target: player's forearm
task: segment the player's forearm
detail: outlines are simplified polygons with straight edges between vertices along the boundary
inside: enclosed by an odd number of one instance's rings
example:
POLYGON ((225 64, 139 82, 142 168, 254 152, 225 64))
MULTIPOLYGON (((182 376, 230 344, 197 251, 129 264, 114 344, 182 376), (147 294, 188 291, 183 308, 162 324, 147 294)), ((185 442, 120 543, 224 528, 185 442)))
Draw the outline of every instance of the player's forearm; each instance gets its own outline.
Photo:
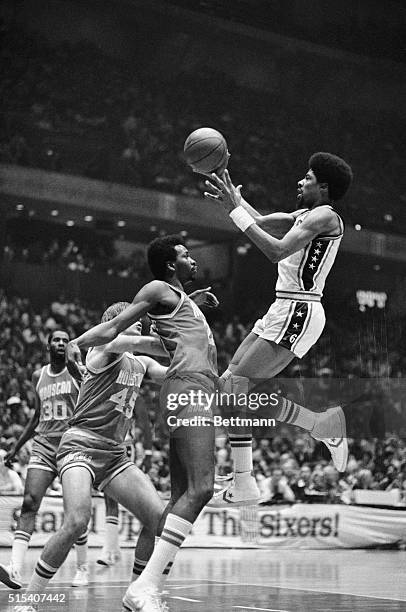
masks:
POLYGON ((115 339, 121 331, 118 326, 114 322, 114 318, 110 321, 99 324, 87 331, 77 338, 71 341, 73 343, 77 345, 80 349, 85 350, 91 347, 107 344, 115 339))
POLYGON ((168 357, 168 353, 163 346, 160 338, 156 337, 151 337, 144 340, 145 344, 142 352, 147 354, 156 356, 161 357, 168 357))
POLYGON ((254 223, 247 228, 244 232, 247 236, 264 254, 271 262, 276 263, 283 259, 283 251, 279 240, 271 236, 254 223))
POLYGON ((20 437, 16 443, 12 453, 13 456, 16 455, 26 442, 32 438, 39 421, 39 415, 36 411, 26 426, 23 431, 20 437))

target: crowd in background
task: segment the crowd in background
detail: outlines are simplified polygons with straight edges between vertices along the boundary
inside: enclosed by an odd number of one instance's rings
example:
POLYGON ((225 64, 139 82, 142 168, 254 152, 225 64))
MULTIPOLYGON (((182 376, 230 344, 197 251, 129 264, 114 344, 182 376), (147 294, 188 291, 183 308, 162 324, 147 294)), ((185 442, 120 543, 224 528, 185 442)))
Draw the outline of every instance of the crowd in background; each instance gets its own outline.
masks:
POLYGON ((194 75, 182 74, 165 83, 101 54, 97 48, 87 43, 50 44, 47 40, 10 28, 4 32, 1 54, 4 71, 1 83, 0 162, 31 166, 198 197, 204 188, 201 180, 186 166, 182 151, 185 138, 193 130, 206 124, 225 133, 231 153, 230 169, 236 183, 243 183, 243 194, 258 207, 267 210, 285 210, 295 207, 296 181, 300 178, 310 154, 316 150, 330 150, 344 157, 352 165, 357 178, 347 208, 347 220, 371 228, 399 232, 406 231, 405 200, 404 146, 398 119, 381 114, 371 119, 355 110, 351 113, 330 108, 321 122, 319 113, 312 113, 296 99, 294 106, 270 93, 260 93, 238 86, 224 74, 206 73, 204 68, 194 75), (366 151, 366 134, 370 135, 373 123, 373 149, 366 151), (384 209, 381 202, 389 202, 384 209))
MULTIPOLYGON (((106 239, 97 243, 90 243, 80 239, 80 236, 73 238, 58 239, 49 234, 47 239, 34 239, 27 241, 21 234, 14 237, 8 236, 3 251, 2 259, 5 263, 14 262, 26 262, 30 264, 45 264, 58 266, 73 272, 81 272, 87 274, 101 272, 109 276, 116 276, 122 278, 129 278, 143 282, 147 276, 145 255, 142 249, 136 248, 128 255, 120 254, 110 241, 106 239)), ((53 235, 56 227, 53 227, 53 235)))
MULTIPOLYGON (((310 397, 315 410, 325 408, 332 399, 331 391, 336 379, 358 380, 359 376, 370 376, 355 395, 363 395, 361 426, 355 422, 354 436, 350 440, 350 460, 345 474, 340 474, 334 469, 324 445, 298 429, 282 426, 272 431, 254 430, 254 468, 265 502, 272 503, 287 501, 351 501, 355 489, 388 490, 394 488, 405 489, 406 463, 406 430, 403 424, 404 405, 401 372, 394 367, 382 373, 374 367, 382 352, 376 339, 365 340, 361 356, 352 354, 353 330, 340 329, 340 345, 331 351, 331 338, 337 333, 331 320, 317 347, 302 361, 297 360, 274 382, 287 394, 306 393, 306 385, 312 386, 310 397), (386 415, 380 430, 362 428, 366 413, 371 416, 375 425, 383 409, 386 415), (393 384, 397 379, 401 386, 393 384), (386 431, 397 431, 395 435, 386 431)), ((62 296, 43 309, 35 308, 27 299, 7 296, 1 292, 0 300, 0 453, 10 449, 20 435, 32 413, 35 392, 31 384, 32 373, 48 361, 46 346, 49 332, 61 326, 73 336, 81 333, 99 321, 101 313, 75 300, 69 300, 62 296)), ((159 387, 147 381, 142 390, 142 401, 146 403, 153 431, 152 462, 149 473, 158 490, 167 494, 169 490, 168 451, 168 435, 158 408, 159 387)), ((213 319, 212 328, 218 348, 220 372, 225 369, 235 349, 249 331, 251 322, 242 323, 237 316, 229 320, 213 319)), ((219 437, 216 444, 216 462, 218 474, 224 476, 233 470, 227 438, 219 437)), ((140 465, 144 459, 144 433, 136 424, 133 431, 135 458, 140 465)), ((25 479, 30 447, 29 443, 20 452, 13 468, 25 479)))

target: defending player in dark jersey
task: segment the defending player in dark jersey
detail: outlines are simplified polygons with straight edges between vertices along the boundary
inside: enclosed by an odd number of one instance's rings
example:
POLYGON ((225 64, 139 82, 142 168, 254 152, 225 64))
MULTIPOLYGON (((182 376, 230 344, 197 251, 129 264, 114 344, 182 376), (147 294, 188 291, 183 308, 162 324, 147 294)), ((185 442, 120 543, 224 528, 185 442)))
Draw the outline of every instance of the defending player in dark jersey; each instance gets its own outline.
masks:
MULTIPOLYGON (((73 371, 77 372, 80 361, 80 349, 110 342, 121 332, 147 313, 155 324, 155 328, 171 358, 171 362, 161 392, 161 407, 165 412, 171 433, 170 442, 171 497, 160 539, 145 569, 137 581, 131 584, 123 600, 124 607, 128 610, 158 611, 163 608, 158 595, 164 579, 163 573, 168 564, 173 562, 176 554, 202 509, 212 496, 214 480, 214 428, 212 424, 210 406, 204 401, 192 401, 195 394, 204 393, 214 395, 217 381, 216 349, 211 332, 203 314, 196 304, 184 291, 184 286, 196 276, 196 265, 180 236, 168 236, 154 240, 149 246, 148 259, 151 270, 156 279, 144 286, 134 298, 131 306, 109 322, 93 328, 71 343, 68 350, 68 361, 73 371), (193 417, 201 418, 205 424, 200 426, 187 426, 193 417)), ((204 291, 197 296, 199 302, 215 306, 218 302, 212 294, 204 291)))
MULTIPOLYGON (((139 519, 143 526, 136 547, 136 559, 146 563, 154 547, 154 540, 163 510, 163 504, 148 477, 131 462, 122 443, 131 424, 134 406, 145 373, 155 380, 162 380, 167 369, 151 358, 143 356, 135 357, 131 352, 149 350, 164 354, 158 338, 140 337, 140 327, 136 324, 125 334, 121 334, 111 342, 101 347, 92 347, 88 352, 86 359, 87 372, 82 383, 77 404, 69 422, 70 428, 63 434, 57 456, 58 471, 62 482, 64 502, 64 522, 59 531, 48 541, 36 566, 28 588, 28 593, 41 593, 63 562, 78 534, 82 533, 89 521, 91 513, 91 495, 93 487, 106 492, 113 499, 120 503, 139 519)), ((127 302, 120 302, 111 306, 104 314, 102 320, 107 321, 130 306, 127 302)))
MULTIPOLYGON (((13 589, 21 588, 21 571, 31 536, 34 530, 36 516, 45 493, 57 474, 56 454, 62 436, 68 427, 68 419, 72 416, 79 392, 78 382, 69 374, 65 364, 65 349, 70 337, 66 331, 54 330, 48 336, 48 348, 51 362, 33 373, 32 382, 36 392, 36 405, 34 413, 14 448, 9 454, 7 460, 12 460, 22 447, 35 433, 25 486, 23 504, 14 537, 10 562, 7 566, 0 565, 0 580, 13 589)), ((76 542, 77 562, 77 571, 72 586, 87 585, 87 537, 86 533, 76 542)))

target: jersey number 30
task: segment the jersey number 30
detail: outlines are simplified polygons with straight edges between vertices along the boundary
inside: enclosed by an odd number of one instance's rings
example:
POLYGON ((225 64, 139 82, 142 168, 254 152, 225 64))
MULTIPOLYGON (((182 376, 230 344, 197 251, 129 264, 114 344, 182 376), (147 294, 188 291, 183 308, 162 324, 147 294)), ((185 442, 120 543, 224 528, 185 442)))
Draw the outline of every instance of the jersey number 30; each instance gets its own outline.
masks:
POLYGON ((65 400, 58 400, 47 400, 42 403, 41 418, 42 421, 59 420, 65 420, 68 416, 68 409, 65 400))

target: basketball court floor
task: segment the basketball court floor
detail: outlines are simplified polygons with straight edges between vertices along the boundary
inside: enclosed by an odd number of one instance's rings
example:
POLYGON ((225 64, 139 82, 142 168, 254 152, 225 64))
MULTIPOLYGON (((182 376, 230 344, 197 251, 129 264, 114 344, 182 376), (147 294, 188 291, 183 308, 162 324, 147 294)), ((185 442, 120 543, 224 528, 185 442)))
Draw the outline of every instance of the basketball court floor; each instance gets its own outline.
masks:
MULTIPOLYGON (((180 551, 167 584, 165 598, 170 612, 342 612, 395 612, 406 611, 406 553, 401 551, 341 550, 323 551, 296 551, 209 549, 184 548, 180 551)), ((104 568, 95 563, 99 549, 91 548, 89 552, 90 586, 82 588, 71 588, 70 581, 74 572, 75 554, 71 552, 66 562, 49 586, 48 593, 64 595, 65 601, 39 604, 39 612, 121 612, 121 600, 129 581, 133 556, 132 549, 122 549, 122 560, 113 568, 104 568)), ((15 600, 24 591, 11 591, 2 586, 0 590, 0 611, 14 612, 21 603, 15 600), (15 603, 9 603, 9 595, 14 595, 15 603)), ((41 548, 29 549, 23 578, 28 581, 41 548)), ((0 563, 8 562, 10 548, 0 548, 0 563)))

